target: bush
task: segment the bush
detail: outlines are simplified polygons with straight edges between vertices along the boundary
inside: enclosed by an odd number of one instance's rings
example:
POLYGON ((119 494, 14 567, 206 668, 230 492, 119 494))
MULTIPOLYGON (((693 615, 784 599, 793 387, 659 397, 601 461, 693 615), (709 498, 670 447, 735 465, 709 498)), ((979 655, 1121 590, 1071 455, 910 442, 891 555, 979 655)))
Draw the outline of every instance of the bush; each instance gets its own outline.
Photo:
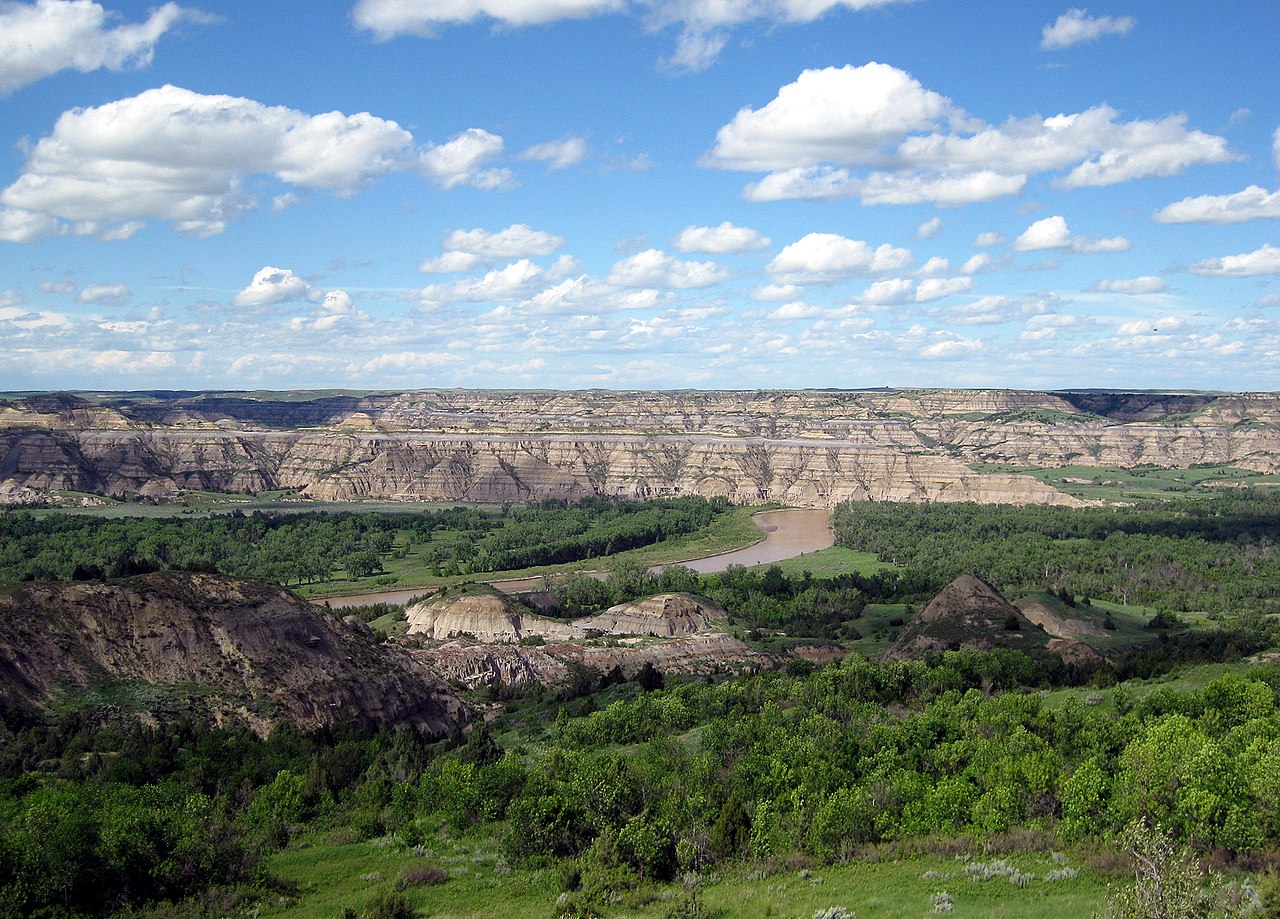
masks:
POLYGON ((440 885, 450 880, 450 875, 445 870, 434 864, 427 862, 420 862, 405 865, 402 869, 396 886, 398 890, 420 887, 440 885))
POLYGON ((415 919, 417 912, 407 897, 402 893, 390 891, 384 891, 375 895, 365 908, 359 915, 359 919, 415 919))

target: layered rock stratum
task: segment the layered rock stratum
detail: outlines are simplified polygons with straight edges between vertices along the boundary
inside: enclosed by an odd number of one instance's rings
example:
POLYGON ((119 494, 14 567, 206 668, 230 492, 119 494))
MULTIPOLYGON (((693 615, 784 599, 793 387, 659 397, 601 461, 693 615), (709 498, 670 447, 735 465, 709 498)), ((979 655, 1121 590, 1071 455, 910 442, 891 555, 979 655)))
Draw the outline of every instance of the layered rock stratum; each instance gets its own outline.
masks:
POLYGON ((410 605, 406 610, 407 635, 440 641, 463 637, 486 643, 512 643, 533 637, 554 641, 570 641, 600 635, 631 635, 667 638, 688 636, 709 630, 712 621, 725 618, 725 611, 691 595, 667 593, 613 606, 602 612, 570 621, 558 620, 534 614, 501 591, 486 585, 468 585, 460 591, 451 591, 410 605))
POLYGON ((0 400, 0 500, 27 501, 59 491, 164 498, 195 490, 245 493, 285 488, 321 500, 381 499, 509 502, 602 495, 634 498, 684 494, 723 496, 740 503, 777 502, 800 507, 828 507, 847 499, 1072 504, 1076 500, 1027 475, 973 468, 995 465, 1057 468, 1069 465, 1184 468, 1204 464, 1230 464, 1253 472, 1280 472, 1280 394, 1235 394, 933 390, 692 392, 519 392, 434 390, 361 395, 193 393, 20 396, 0 400))
POLYGON ((185 572, 164 572, 114 583, 30 584, 0 594, 0 701, 7 711, 46 707, 79 692, 112 685, 145 684, 183 710, 246 723, 265 734, 275 722, 290 721, 304 728, 354 723, 416 728, 438 734, 457 732, 468 720, 463 703, 430 667, 400 649, 378 644, 356 627, 338 621, 280 587, 256 581, 185 572))

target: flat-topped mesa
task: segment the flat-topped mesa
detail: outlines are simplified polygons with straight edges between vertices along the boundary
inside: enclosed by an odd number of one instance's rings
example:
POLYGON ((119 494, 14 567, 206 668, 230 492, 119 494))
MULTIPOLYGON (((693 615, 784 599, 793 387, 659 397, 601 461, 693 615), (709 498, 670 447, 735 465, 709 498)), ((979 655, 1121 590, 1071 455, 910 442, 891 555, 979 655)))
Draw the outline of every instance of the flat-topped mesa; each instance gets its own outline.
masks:
POLYGON ((999 390, 902 390, 770 392, 500 392, 433 390, 401 393, 269 397, 217 394, 23 397, 0 401, 0 486, 7 502, 66 490, 113 496, 169 497, 191 490, 251 493, 284 487, 321 501, 364 499, 519 502, 598 495, 637 498, 665 495, 724 496, 737 503, 775 502, 802 507, 829 507, 844 499, 1076 504, 1076 500, 1029 476, 994 467, 1145 466, 1176 468, 1223 463, 1258 472, 1280 472, 1280 397, 1274 394, 1046 393, 999 390))

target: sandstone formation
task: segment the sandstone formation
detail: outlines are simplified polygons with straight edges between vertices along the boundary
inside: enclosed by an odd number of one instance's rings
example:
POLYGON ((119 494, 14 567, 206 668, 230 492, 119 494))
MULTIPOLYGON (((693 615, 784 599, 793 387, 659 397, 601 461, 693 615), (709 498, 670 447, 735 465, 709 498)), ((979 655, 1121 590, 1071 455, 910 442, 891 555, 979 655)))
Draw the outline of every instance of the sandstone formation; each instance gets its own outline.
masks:
POLYGON ((528 613, 507 595, 487 585, 467 585, 459 591, 453 591, 411 605, 406 609, 407 635, 440 641, 464 636, 484 643, 513 643, 527 637, 536 636, 553 640, 569 640, 583 635, 582 630, 576 626, 528 613))
POLYGON ((654 642, 637 640, 605 646, 564 643, 533 647, 454 641, 413 653, 447 678, 470 688, 502 682, 513 687, 535 683, 554 684, 566 680, 570 674, 570 663, 582 664, 604 674, 617 665, 627 679, 632 678, 648 663, 665 673, 698 674, 730 672, 749 667, 773 666, 778 660, 755 651, 737 639, 722 632, 654 642))
POLYGON ((661 594, 655 596, 614 606, 602 613, 574 623, 582 629, 617 635, 642 635, 668 638, 692 635, 709 630, 713 620, 725 618, 725 612, 704 601, 685 594, 661 594))
POLYGON ((0 501, 64 491, 165 498, 190 490, 249 492, 286 488, 323 501, 367 498, 499 502, 603 495, 633 497, 680 494, 721 495, 740 503, 775 501, 793 506, 828 507, 844 499, 1072 504, 1077 501, 1028 476, 1005 471, 976 471, 982 466, 1150 466, 1184 468, 1199 464, 1228 464, 1259 472, 1280 472, 1280 394, 1240 394, 903 390, 768 392, 516 392, 439 390, 361 395, 262 397, 227 394, 123 394, 84 398, 66 394, 0 399, 0 501))
POLYGON ((468 720, 463 704, 429 667, 400 650, 375 643, 283 589, 259 582, 207 574, 166 572, 115 583, 31 584, 0 595, 0 702, 8 709, 46 705, 73 691, 110 683, 151 683, 204 714, 241 719, 264 733, 276 721, 289 720, 305 728, 346 723, 367 723, 417 728, 434 733, 452 733, 468 720))
POLYGON ((533 636, 552 641, 571 641, 597 635, 637 635, 661 637, 689 636, 707 630, 714 618, 724 618, 725 612, 691 595, 665 594, 615 606, 601 613, 567 622, 536 615, 525 609, 506 594, 488 585, 467 585, 460 590, 449 591, 411 605, 406 609, 407 635, 440 641, 462 637, 485 643, 514 643, 533 636))

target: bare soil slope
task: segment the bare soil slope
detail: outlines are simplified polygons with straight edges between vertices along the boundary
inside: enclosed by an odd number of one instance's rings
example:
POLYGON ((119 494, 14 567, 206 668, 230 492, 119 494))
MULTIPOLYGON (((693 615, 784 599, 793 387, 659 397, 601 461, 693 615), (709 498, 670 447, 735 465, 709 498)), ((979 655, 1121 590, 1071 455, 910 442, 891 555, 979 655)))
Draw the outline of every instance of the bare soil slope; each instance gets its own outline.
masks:
POLYGON ((213 715, 239 717, 262 731, 281 719, 307 728, 351 722, 414 727, 436 733, 452 732, 468 719, 463 704, 432 669, 402 651, 377 644, 281 588, 265 583, 205 574, 165 572, 114 583, 32 584, 0 595, 0 701, 12 706, 44 706, 73 691, 113 681, 134 681, 171 687, 203 700, 213 715))
POLYGON ((935 595, 915 619, 908 623, 885 654, 888 659, 914 659, 933 651, 1006 648, 1022 650, 1045 647, 1050 637, 1046 631, 1030 621, 993 586, 973 575, 961 575, 935 595))

